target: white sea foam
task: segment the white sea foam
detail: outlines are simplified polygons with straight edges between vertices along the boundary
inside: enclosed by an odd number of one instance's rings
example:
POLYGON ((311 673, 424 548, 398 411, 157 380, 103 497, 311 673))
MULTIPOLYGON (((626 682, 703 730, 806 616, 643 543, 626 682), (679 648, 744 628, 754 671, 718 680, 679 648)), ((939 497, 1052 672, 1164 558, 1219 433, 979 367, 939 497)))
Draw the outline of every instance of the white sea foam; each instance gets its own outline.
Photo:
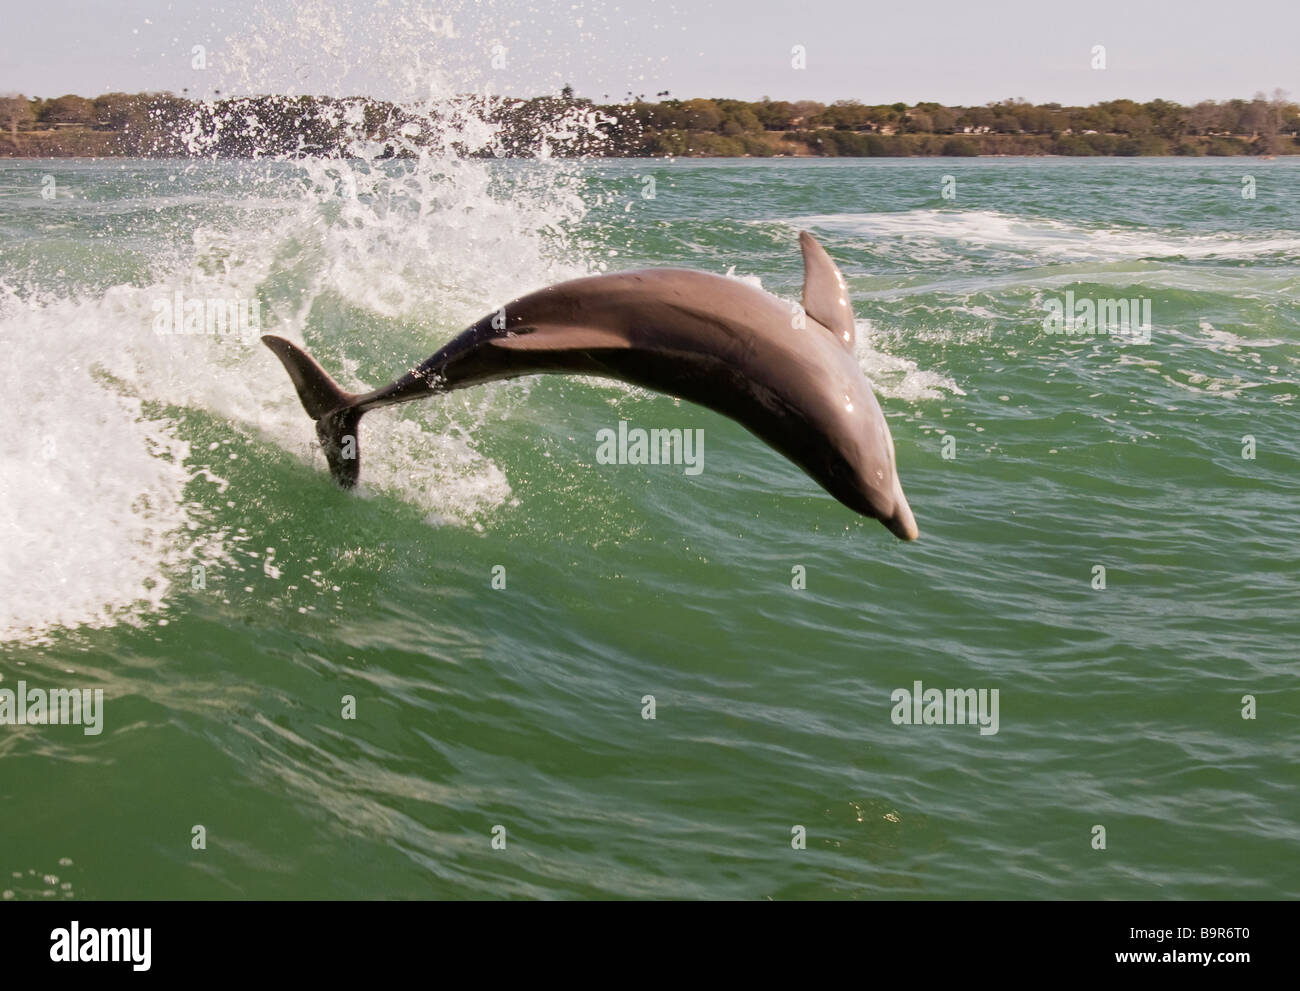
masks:
POLYGON ((192 533, 186 497, 190 450, 166 418, 147 416, 140 398, 104 383, 96 356, 115 340, 115 318, 108 303, 85 305, 64 300, 33 308, 7 291, 0 303, 0 344, 8 358, 0 365, 0 388, 7 399, 8 423, 0 438, 0 581, 0 640, 41 640, 52 626, 102 626, 158 608, 166 600, 173 571, 197 540, 208 558, 221 557, 221 532, 192 533))
MULTIPOLYGON (((187 298, 259 299, 262 328, 344 356, 329 368, 344 387, 361 388, 356 369, 366 359, 390 365, 393 351, 417 362, 467 323, 523 292, 589 271, 569 259, 562 234, 585 212, 571 166, 562 162, 518 163, 505 196, 488 162, 459 158, 450 147, 489 148, 496 137, 479 101, 467 100, 443 111, 435 149, 389 140, 412 158, 381 161, 385 148, 358 129, 352 157, 237 166, 203 165, 240 171, 220 192, 192 193, 190 165, 156 165, 165 194, 142 205, 172 209, 203 202, 205 219, 196 227, 176 227, 149 247, 157 268, 149 284, 120 285, 98 295, 72 284, 61 297, 32 286, 0 287, 0 341, 7 355, 0 377, 10 416, 0 449, 0 638, 38 641, 55 628, 137 621, 163 607, 197 542, 209 561, 221 555, 222 533, 205 507, 203 487, 219 486, 228 448, 190 450, 176 412, 191 409, 319 464, 314 432, 280 364, 254 339, 206 335, 160 336, 153 331, 154 303, 180 292, 187 298), (383 348, 374 328, 387 319, 407 328, 399 347, 383 348), (425 331, 425 339, 411 339, 411 324, 425 331)), ((508 480, 468 442, 493 399, 480 393, 478 403, 371 414, 363 428, 364 488, 390 494, 425 511, 431 522, 464 525, 511 498, 508 480)), ((282 26, 230 40, 227 57, 251 91, 260 89, 247 70, 282 39, 282 26)), ((326 7, 300 3, 289 31, 317 38, 325 50, 340 39, 326 7)), ((429 71, 408 80, 417 116, 456 91, 450 82, 429 71)), ((140 210, 140 193, 124 186, 125 202, 107 202, 104 217, 140 210)), ((573 133, 593 123, 580 115, 556 123, 557 133, 573 133)), ((125 182, 105 167, 100 182, 125 182)), ((205 141, 196 128, 191 143, 201 153, 205 141)))
POLYGON ((961 247, 1045 256, 1058 261, 1112 261, 1119 259, 1183 257, 1240 259, 1275 254, 1300 256, 1300 236, 1273 233, 1243 234, 1234 231, 1202 234, 1078 224, 1048 218, 1019 216, 992 210, 916 209, 889 213, 839 213, 802 216, 788 220, 791 225, 866 237, 887 246, 892 239, 901 239, 906 252, 931 260, 961 247))
POLYGON ((966 394, 953 379, 941 373, 921 368, 913 360, 897 356, 878 347, 882 336, 870 320, 855 320, 856 339, 855 354, 864 374, 871 383, 878 397, 912 402, 943 398, 945 394, 962 396, 966 394))

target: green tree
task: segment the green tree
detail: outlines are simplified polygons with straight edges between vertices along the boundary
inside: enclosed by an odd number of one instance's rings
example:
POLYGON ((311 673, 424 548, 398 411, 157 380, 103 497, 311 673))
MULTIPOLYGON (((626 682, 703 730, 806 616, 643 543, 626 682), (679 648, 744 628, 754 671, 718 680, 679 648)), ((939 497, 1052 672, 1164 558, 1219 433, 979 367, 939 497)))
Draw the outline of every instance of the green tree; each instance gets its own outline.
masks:
POLYGON ((789 130, 793 128, 794 109, 791 103, 784 101, 773 101, 765 99, 760 103, 751 105, 751 109, 763 127, 768 130, 789 130))
POLYGON ((45 102, 40 114, 41 122, 48 124, 65 124, 87 126, 93 126, 96 122, 95 107, 91 100, 75 95, 69 94, 45 102))
POLYGON ((18 95, 0 97, 0 128, 5 128, 9 130, 12 137, 16 138, 18 129, 30 125, 35 119, 35 112, 31 101, 19 93, 18 95))
POLYGON ((1186 133, 1187 123, 1186 113, 1183 107, 1176 103, 1162 99, 1155 99, 1143 105, 1142 109, 1151 122, 1150 130, 1160 136, 1170 140, 1177 141, 1186 133))
POLYGON ((934 133, 943 134, 952 134, 956 128, 957 116, 951 109, 940 106, 936 106, 930 114, 934 133))

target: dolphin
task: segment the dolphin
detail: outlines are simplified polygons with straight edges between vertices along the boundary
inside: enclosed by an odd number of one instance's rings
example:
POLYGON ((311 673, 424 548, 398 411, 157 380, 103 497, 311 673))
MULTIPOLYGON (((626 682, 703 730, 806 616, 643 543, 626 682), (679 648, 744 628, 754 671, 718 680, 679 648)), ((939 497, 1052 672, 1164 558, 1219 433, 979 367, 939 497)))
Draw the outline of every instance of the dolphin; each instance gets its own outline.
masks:
POLYGON ((421 364, 386 386, 364 394, 347 393, 303 350, 279 336, 261 338, 283 363, 316 430, 333 477, 345 489, 354 486, 360 473, 358 422, 366 411, 496 380, 541 373, 582 374, 612 378, 691 401, 736 420, 799 467, 848 508, 880 521, 901 540, 916 540, 919 531, 898 479, 892 436, 878 402, 854 357, 855 328, 845 280, 828 254, 808 232, 799 233, 805 273, 801 308, 733 278, 684 269, 643 269, 576 279, 533 292, 478 320, 421 364))

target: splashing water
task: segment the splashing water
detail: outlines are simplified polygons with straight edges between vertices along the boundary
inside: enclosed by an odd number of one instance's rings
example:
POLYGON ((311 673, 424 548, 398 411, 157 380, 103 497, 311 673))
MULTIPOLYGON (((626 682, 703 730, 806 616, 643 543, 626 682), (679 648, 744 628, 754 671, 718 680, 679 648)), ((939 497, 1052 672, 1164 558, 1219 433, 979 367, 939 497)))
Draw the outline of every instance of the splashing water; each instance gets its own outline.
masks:
MULTIPOLYGON (((361 100, 328 104, 329 123, 346 135, 344 154, 331 157, 254 153, 255 163, 215 162, 216 142, 244 110, 242 98, 202 104, 182 131, 193 161, 119 163, 83 173, 53 224, 38 200, 15 201, 24 221, 45 225, 51 240, 13 251, 0 284, 0 340, 11 357, 0 374, 13 417, 0 449, 5 553, 0 560, 0 579, 8 590, 0 614, 0 636, 31 639, 56 626, 95 625, 147 614, 164 605, 175 566, 200 542, 217 559, 223 534, 204 517, 200 491, 222 483, 223 460, 249 456, 267 441, 304 458, 317 457, 314 440, 280 368, 256 341, 261 330, 304 342, 357 388, 359 365, 384 378, 413 356, 422 357, 483 313, 525 291, 591 271, 570 245, 570 233, 584 216, 580 163, 552 157, 576 140, 599 139, 597 115, 577 105, 540 137, 536 160, 494 169, 502 135, 493 120, 501 98, 459 90, 455 62, 431 58, 430 38, 459 8, 435 15, 419 4, 400 4, 366 15, 369 54, 337 10, 323 3, 300 3, 283 19, 265 11, 258 26, 229 39, 220 64, 226 94, 257 94, 274 85, 268 55, 288 49, 321 53, 300 80, 339 88, 359 62, 382 56, 396 66, 407 122, 395 133, 374 137, 361 100), (256 301, 257 323, 240 334, 158 334, 156 320, 177 295, 183 300, 256 301), (70 277, 71 264, 123 236, 139 245, 123 259, 123 278, 90 292, 70 277), (194 446, 184 425, 197 413, 242 440, 194 446), (151 192, 99 210, 95 201, 140 182, 151 192)), ((464 523, 511 497, 504 474, 467 442, 494 398, 488 393, 478 408, 424 409, 367 438, 367 486, 397 495, 441 522, 464 523)))

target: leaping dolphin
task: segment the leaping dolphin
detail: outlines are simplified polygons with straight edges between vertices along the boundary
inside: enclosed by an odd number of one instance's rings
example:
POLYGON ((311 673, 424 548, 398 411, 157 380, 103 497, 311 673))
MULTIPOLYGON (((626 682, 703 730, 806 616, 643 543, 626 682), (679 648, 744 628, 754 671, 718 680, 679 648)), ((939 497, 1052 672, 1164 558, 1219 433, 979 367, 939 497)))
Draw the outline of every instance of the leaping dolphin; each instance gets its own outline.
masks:
POLYGON ((808 232, 800 232, 804 271, 802 310, 744 282, 722 276, 683 269, 647 269, 569 280, 522 297, 476 322, 422 363, 385 387, 361 395, 343 391, 308 354, 283 338, 269 335, 261 339, 282 361, 306 410, 313 419, 333 477, 343 488, 353 487, 359 475, 358 421, 369 410, 497 380, 539 373, 585 374, 617 379, 694 402, 736 420, 804 470, 830 494, 856 512, 879 520, 900 539, 915 540, 919 531, 897 476, 893 439, 879 404, 853 355, 855 328, 844 279, 830 257, 808 232))

